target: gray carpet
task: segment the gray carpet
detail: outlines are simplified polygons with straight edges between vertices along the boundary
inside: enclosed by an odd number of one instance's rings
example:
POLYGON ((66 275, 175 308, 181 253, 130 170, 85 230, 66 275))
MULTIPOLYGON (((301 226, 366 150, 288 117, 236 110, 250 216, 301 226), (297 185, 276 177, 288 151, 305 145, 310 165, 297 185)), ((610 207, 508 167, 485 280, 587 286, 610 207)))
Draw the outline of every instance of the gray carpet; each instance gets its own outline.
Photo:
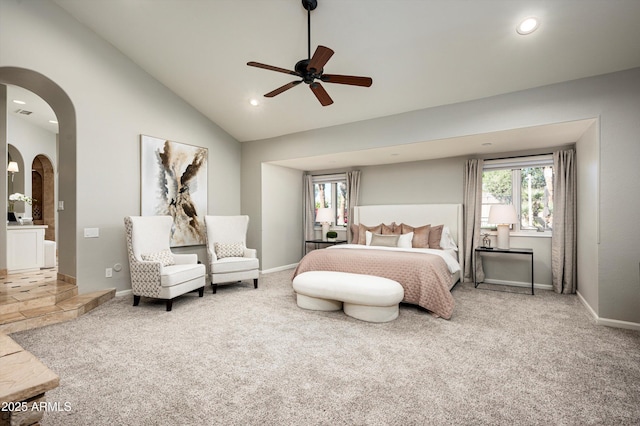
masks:
POLYGON ((252 283, 220 287, 216 296, 208 288, 203 300, 193 293, 175 301, 173 311, 166 313, 163 304, 143 299, 139 307, 131 307, 131 297, 118 297, 75 321, 13 334, 13 338, 61 376, 61 386, 47 394, 49 402, 69 403, 70 411, 47 412, 43 425, 382 425, 449 424, 640 425, 640 332, 596 326, 577 298, 539 290, 535 296, 476 289, 470 284, 459 285, 452 291, 457 304, 451 320, 438 319, 415 307, 402 305, 399 319, 385 324, 364 323, 338 312, 326 313, 300 310, 294 302, 290 270, 262 276, 259 289, 254 290, 252 283))

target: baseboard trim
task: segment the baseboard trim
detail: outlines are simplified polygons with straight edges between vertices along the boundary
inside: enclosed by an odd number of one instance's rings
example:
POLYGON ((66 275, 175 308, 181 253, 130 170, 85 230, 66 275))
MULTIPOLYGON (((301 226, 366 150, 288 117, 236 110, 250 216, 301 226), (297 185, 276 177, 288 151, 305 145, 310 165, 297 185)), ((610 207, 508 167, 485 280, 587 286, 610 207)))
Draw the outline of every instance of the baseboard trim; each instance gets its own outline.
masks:
POLYGON ((295 268, 298 264, 299 263, 293 263, 295 264, 286 265, 278 267, 268 269, 264 270, 261 271, 262 274, 268 274, 282 271, 295 268))
MULTIPOLYGON (((531 282, 521 282, 501 280, 491 279, 485 279, 483 283, 489 284, 508 285, 506 286, 522 287, 531 288, 531 282)), ((534 282, 534 289, 547 290, 551 290, 553 289, 552 285, 548 284, 542 284, 534 282)))
POLYGON ((596 324, 599 325, 615 328, 620 328, 633 330, 640 331, 640 323, 629 322, 625 321, 611 319, 605 318, 601 318, 579 292, 577 292, 577 295, 582 304, 583 304, 594 319, 596 324))
POLYGON ((132 289, 129 289, 125 290, 117 291, 115 294, 116 297, 127 296, 132 294, 132 289))

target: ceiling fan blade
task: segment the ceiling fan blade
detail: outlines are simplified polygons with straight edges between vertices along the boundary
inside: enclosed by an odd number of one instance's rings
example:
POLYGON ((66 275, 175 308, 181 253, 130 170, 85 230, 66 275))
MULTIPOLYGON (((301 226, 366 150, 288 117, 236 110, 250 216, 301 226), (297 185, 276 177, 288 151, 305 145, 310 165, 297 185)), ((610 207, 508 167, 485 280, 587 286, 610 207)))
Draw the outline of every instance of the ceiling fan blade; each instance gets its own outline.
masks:
POLYGON ((315 51, 309 62, 307 66, 307 70, 315 73, 320 72, 331 57, 334 53, 334 51, 324 46, 319 45, 315 51))
POLYGON ((286 84, 264 95, 266 97, 273 97, 285 91, 294 87, 302 82, 302 80, 298 81, 294 81, 286 84))
POLYGON ((314 82, 309 85, 311 89, 319 101, 323 105, 321 106, 326 106, 330 105, 334 102, 329 95, 320 83, 314 82))
POLYGON ((343 75, 327 74, 323 74, 320 79, 324 82, 342 84, 358 86, 369 87, 372 85, 372 78, 368 77, 364 77, 343 75))
POLYGON ((252 61, 247 63, 248 66, 251 66, 269 70, 280 72, 292 75, 299 75, 297 72, 278 67, 272 66, 252 61))

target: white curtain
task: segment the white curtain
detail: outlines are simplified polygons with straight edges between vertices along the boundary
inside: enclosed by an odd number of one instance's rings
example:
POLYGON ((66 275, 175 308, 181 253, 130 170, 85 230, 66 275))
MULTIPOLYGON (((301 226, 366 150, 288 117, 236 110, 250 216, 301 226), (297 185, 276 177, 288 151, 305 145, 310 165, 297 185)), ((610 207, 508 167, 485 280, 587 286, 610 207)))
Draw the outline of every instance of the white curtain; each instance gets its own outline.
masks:
POLYGON ((361 171, 351 171, 347 173, 347 186, 348 208, 348 222, 349 226, 347 229, 347 240, 349 244, 351 240, 350 224, 353 223, 354 207, 358 205, 361 171))
MULTIPOLYGON (((472 159, 467 161, 465 165, 464 186, 464 264, 464 273, 463 282, 473 282, 473 257, 475 247, 480 246, 481 226, 482 188, 483 159, 472 159)), ((481 262, 476 266, 477 281, 484 281, 484 274, 481 262)))
POLYGON ((554 167, 553 196, 552 253, 551 265, 552 273, 552 285, 555 292, 565 294, 572 294, 577 292, 577 271, 576 265, 577 257, 576 234, 576 177, 575 150, 564 150, 553 153, 554 167))

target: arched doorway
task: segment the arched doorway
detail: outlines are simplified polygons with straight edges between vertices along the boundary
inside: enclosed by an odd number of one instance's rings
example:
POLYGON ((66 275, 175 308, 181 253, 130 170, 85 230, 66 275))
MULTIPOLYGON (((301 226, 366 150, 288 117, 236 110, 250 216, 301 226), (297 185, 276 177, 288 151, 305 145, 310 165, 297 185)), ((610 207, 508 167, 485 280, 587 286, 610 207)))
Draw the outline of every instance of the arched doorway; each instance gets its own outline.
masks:
MULTIPOLYGON (((64 203, 64 210, 60 209, 58 213, 58 236, 57 240, 58 252, 58 273, 64 277, 75 280, 77 268, 76 259, 77 249, 76 236, 77 232, 76 199, 76 116, 73 104, 68 96, 60 86, 47 77, 35 71, 16 67, 0 67, 0 85, 8 84, 18 86, 31 91, 39 96, 48 103, 55 113, 59 124, 58 189, 58 199, 64 203)), ((6 118, 0 120, 0 146, 7 159, 6 118)), ((6 179, 2 187, 3 199, 0 204, 6 211, 8 197, 6 179)), ((1 110, 6 114, 6 85, 4 90, 0 90, 0 101, 4 106, 1 110)), ((0 269, 6 269, 6 250, 2 250, 3 255, 1 261, 0 269)), ((6 242, 6 228, 0 226, 0 240, 6 242)), ((1 247, 7 247, 3 243, 1 247)))
POLYGON ((55 204, 55 179, 54 168, 49 158, 43 155, 37 155, 33 161, 31 169, 32 181, 32 195, 34 199, 32 207, 32 215, 34 224, 41 225, 47 225, 48 227, 45 231, 45 240, 55 241, 56 229, 55 204))

